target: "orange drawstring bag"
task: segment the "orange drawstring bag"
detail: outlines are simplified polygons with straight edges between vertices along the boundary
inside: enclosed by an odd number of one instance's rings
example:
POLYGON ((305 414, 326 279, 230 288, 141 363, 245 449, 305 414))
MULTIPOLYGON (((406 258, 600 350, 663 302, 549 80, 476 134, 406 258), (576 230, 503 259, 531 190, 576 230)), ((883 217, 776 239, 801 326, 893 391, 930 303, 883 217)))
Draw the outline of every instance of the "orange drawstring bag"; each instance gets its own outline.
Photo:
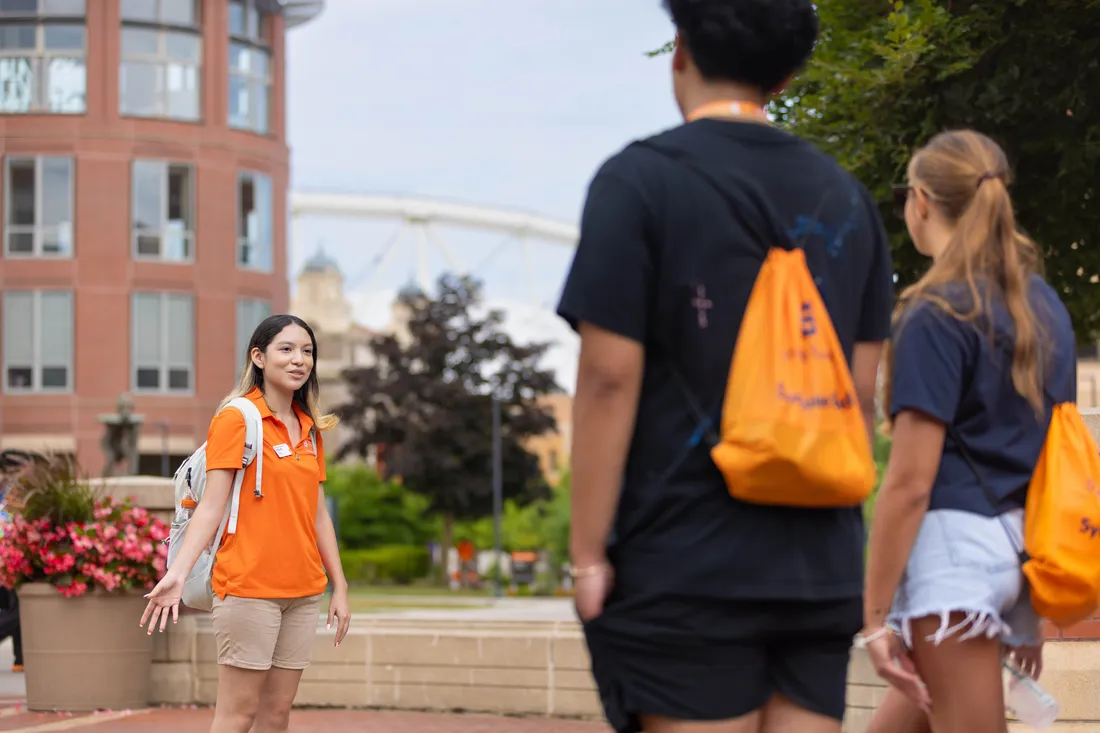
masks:
POLYGON ((733 497, 750 503, 802 507, 844 507, 860 505, 873 491, 877 476, 868 436, 847 362, 825 305, 813 281, 803 250, 771 248, 752 290, 737 339, 722 411, 720 439, 710 452, 733 497))
POLYGON ((1054 405, 1048 433, 1028 489, 1025 512, 1024 541, 1027 558, 1023 565, 1023 571, 1029 581, 1032 603, 1037 613, 1062 628, 1090 618, 1100 605, 1100 453, 1077 408, 1072 402, 1054 405))
MULTIPOLYGON (((768 251, 753 287, 739 330, 722 407, 720 434, 712 439, 711 455, 732 497, 748 503, 794 507, 833 508, 858 506, 871 495, 878 475, 850 371, 830 317, 808 267, 805 255, 778 224, 765 192, 731 166, 718 172, 723 182, 682 151, 648 141, 637 143, 680 163, 708 182, 729 206, 733 216, 768 251)), ((684 382, 683 387, 700 418, 707 419, 684 382)))

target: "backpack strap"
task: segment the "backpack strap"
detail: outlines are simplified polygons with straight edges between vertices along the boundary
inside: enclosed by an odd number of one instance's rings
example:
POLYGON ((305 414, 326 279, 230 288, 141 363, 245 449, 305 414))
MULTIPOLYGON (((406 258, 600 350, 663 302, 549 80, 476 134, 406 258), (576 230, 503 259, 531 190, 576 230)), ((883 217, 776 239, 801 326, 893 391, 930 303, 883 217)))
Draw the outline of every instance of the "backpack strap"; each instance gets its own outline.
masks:
POLYGON ((231 401, 227 406, 238 410, 244 418, 246 429, 244 451, 241 468, 235 474, 230 500, 227 510, 217 537, 215 547, 219 545, 224 533, 235 534, 237 529, 240 501, 240 496, 245 470, 252 462, 256 461, 256 478, 255 491, 258 497, 262 483, 262 416, 253 402, 247 398, 241 397, 231 401))
POLYGON ((1004 517, 1003 513, 998 512, 998 500, 990 487, 985 481, 978 466, 966 448, 958 432, 954 426, 949 424, 947 428, 947 432, 955 443, 961 455, 975 477, 984 495, 1006 532, 1021 565, 1025 564, 1030 560, 1030 556, 1015 536, 1004 517))

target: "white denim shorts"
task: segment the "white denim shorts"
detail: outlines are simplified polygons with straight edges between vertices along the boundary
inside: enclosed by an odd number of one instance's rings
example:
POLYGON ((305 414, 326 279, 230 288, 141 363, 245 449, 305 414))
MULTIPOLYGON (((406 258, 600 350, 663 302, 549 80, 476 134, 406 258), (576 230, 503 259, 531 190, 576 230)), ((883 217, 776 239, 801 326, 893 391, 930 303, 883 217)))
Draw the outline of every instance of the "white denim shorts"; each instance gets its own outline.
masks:
POLYGON ((912 620, 937 615, 941 620, 938 630, 926 639, 936 645, 958 633, 960 640, 982 636, 1001 639, 1004 644, 1012 646, 1032 645, 1039 642, 1040 624, 1030 600, 1030 594, 1015 547, 1022 546, 1023 510, 1016 510, 1002 516, 1005 521, 956 510, 933 510, 925 515, 886 623, 901 634, 906 645, 912 647, 912 620), (953 625, 949 621, 952 612, 966 613, 965 620, 953 625), (1018 544, 1014 546, 1009 531, 1018 544))

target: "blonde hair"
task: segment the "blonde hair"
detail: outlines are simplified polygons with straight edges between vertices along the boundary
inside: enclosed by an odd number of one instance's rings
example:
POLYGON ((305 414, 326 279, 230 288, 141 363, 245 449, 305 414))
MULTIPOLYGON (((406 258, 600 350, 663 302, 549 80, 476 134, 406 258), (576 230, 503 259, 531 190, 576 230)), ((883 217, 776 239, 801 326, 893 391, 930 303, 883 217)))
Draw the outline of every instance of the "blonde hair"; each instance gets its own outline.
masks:
POLYGON ((295 325, 302 327, 310 337, 313 347, 314 366, 305 384, 294 393, 293 400, 304 413, 310 417, 319 431, 327 431, 336 427, 340 419, 334 414, 320 414, 319 403, 319 385, 316 373, 316 362, 318 358, 316 338, 311 328, 300 318, 290 315, 273 315, 261 322, 252 335, 245 353, 245 363, 241 371, 237 385, 223 400, 218 407, 219 411, 235 398, 246 396, 256 388, 263 390, 263 370, 252 361, 252 351, 258 349, 262 354, 279 333, 288 326, 295 325))
MULTIPOLYGON (((1031 277, 1041 271, 1041 258, 1035 243, 1019 230, 1008 190, 1012 177, 1005 154, 995 142, 980 133, 967 130, 940 133, 914 155, 908 167, 909 186, 920 189, 954 226, 952 238, 922 278, 902 291, 893 318, 897 325, 911 306, 926 300, 959 321, 976 322, 989 314, 994 290, 1000 294, 1016 329, 1011 373, 1015 389, 1039 415, 1044 411, 1043 371, 1044 351, 1038 321, 1029 297, 1031 277), (970 296, 969 310, 962 310, 945 295, 945 287, 953 283, 965 283, 970 296), (979 279, 986 287, 979 289, 979 279)), ((886 349, 884 404, 890 405, 894 356, 892 343, 886 349)), ((993 318, 985 318, 992 337, 993 318)))

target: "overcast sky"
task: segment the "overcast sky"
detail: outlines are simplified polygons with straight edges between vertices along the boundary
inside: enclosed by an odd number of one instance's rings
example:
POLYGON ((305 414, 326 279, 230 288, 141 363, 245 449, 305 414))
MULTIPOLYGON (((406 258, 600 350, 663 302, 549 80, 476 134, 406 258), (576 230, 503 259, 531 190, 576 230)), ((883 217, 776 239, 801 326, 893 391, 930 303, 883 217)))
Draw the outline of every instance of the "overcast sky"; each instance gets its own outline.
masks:
MULTIPOLYGON (((330 0, 319 19, 288 34, 288 122, 294 190, 410 194, 534 212, 576 224, 588 182, 601 161, 631 140, 679 123, 671 92, 667 57, 651 59, 644 54, 671 38, 671 26, 659 0, 330 0)), ((567 248, 539 245, 535 255, 536 282, 532 288, 515 275, 523 259, 519 247, 501 247, 501 235, 441 231, 463 266, 477 269, 491 299, 510 306, 518 336, 560 340, 553 366, 568 371, 576 349, 570 333, 550 315, 570 259, 567 248)), ((385 273, 374 266, 384 243, 398 228, 398 222, 361 223, 309 217, 299 224, 300 241, 291 243, 291 278, 320 243, 340 262, 360 318, 369 326, 382 327, 395 290, 410 279, 416 267, 415 250, 409 246, 385 273)), ((446 265, 441 256, 432 259, 433 277, 446 265)), ((562 373, 563 385, 572 386, 572 373, 562 373)))

